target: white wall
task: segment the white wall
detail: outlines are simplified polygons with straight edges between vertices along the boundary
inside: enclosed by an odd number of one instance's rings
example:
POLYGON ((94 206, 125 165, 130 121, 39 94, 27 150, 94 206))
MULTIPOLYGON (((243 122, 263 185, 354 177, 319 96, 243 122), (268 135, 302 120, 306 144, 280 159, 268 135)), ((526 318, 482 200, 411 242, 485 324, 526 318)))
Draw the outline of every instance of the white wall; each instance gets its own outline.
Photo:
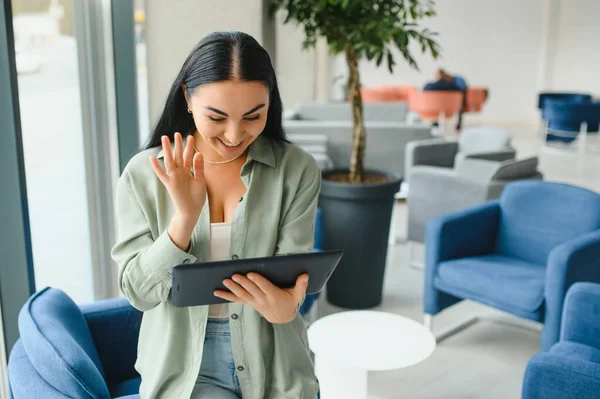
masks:
POLYGON ((281 96, 285 109, 290 109, 302 102, 309 101, 314 99, 316 74, 315 69, 316 58, 314 49, 302 50, 302 43, 305 37, 304 30, 300 27, 296 26, 292 21, 284 26, 284 14, 278 15, 276 30, 276 70, 281 96))
POLYGON ((558 25, 556 31, 556 40, 549 50, 549 56, 550 64, 548 69, 549 83, 550 88, 554 90, 576 90, 588 92, 600 96, 600 0, 561 0, 558 5, 558 25))
POLYGON ((315 49, 302 50, 302 44, 304 37, 304 31, 301 27, 297 27, 293 22, 283 25, 283 14, 279 14, 277 19, 276 34, 277 34, 276 57, 276 64, 275 68, 283 105, 285 109, 290 109, 302 102, 314 99, 315 79, 315 49))
MULTIPOLYGON (((410 69, 400 56, 396 56, 397 65, 393 74, 389 74, 386 67, 376 68, 374 63, 361 62, 362 85, 407 84, 421 86, 432 79, 435 69, 440 66, 465 77, 471 86, 487 86, 490 90, 490 96, 482 114, 475 118, 488 122, 521 123, 537 120, 536 99, 540 90, 582 90, 600 94, 600 50, 597 39, 600 35, 600 0, 437 0, 437 15, 428 25, 439 33, 438 39, 442 49, 442 58, 437 61, 420 54, 420 48, 413 49, 421 72, 410 69)), ((215 30, 240 30, 251 34, 263 43, 263 0, 203 0, 200 7, 197 0, 153 0, 147 2, 148 75, 151 120, 155 120, 163 105, 168 89, 189 51, 205 35, 215 30)), ((275 28, 275 65, 284 106, 290 109, 300 102, 313 100, 321 96, 322 86, 347 70, 343 57, 332 57, 324 71, 321 52, 313 50, 302 50, 303 30, 292 23, 284 26, 280 17, 275 28)))
MULTIPOLYGON (((439 33, 438 41, 442 49, 442 58, 434 62, 430 55, 424 56, 420 54, 420 48, 415 47, 413 53, 422 72, 413 71, 401 57, 396 55, 396 65, 394 73, 390 74, 384 64, 378 69, 374 63, 364 62, 360 65, 363 86, 395 84, 400 85, 406 84, 420 87, 432 78, 436 68, 440 65, 452 73, 463 75, 471 86, 487 86, 490 90, 490 96, 483 115, 487 120, 526 120, 535 116, 535 98, 538 88, 537 76, 539 68, 540 48, 542 33, 542 12, 544 0, 477 0, 438 0, 436 4, 437 16, 428 23, 431 28, 439 33)), ((344 59, 337 57, 333 64, 334 75, 346 70, 344 59)))
POLYGON ((151 124, 155 121, 163 107, 169 89, 190 51, 205 35, 217 30, 236 30, 248 33, 262 43, 262 33, 263 15, 262 0, 151 0, 146 2, 147 12, 146 26, 147 34, 147 49, 149 108, 151 124))
MULTIPOLYGON (((203 0, 200 7, 198 0, 147 0, 147 50, 149 105, 151 123, 157 118, 164 104, 169 88, 187 56, 195 44, 204 36, 215 30, 239 30, 253 35, 261 44, 265 45, 263 25, 266 19, 263 13, 263 0, 203 0)), ((279 15, 275 28, 275 53, 274 62, 283 103, 285 108, 289 109, 302 102, 315 99, 318 82, 316 53, 314 49, 303 50, 304 30, 293 23, 283 24, 283 15, 279 15)), ((322 80, 329 78, 321 76, 322 80)))

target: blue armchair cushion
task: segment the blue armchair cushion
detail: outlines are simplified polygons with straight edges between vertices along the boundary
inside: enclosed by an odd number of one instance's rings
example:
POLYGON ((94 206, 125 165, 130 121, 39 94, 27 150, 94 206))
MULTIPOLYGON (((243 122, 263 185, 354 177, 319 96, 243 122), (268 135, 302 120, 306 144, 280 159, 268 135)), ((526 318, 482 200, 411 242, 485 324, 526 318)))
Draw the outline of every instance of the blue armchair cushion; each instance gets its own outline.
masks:
POLYGON ((560 341, 551 348, 550 352, 555 354, 568 356, 600 364, 600 349, 579 343, 575 342, 564 341, 560 341))
MULTIPOLYGON (((40 398, 47 399, 65 399, 66 396, 50 385, 41 377, 30 361, 24 348, 21 340, 18 340, 13 347, 10 356, 8 366, 8 375, 10 383, 11 397, 19 399, 36 399, 40 398)), ((83 396, 77 398, 89 398, 89 396, 83 396)))
POLYGON ((77 306, 63 291, 47 288, 35 294, 31 297, 22 309, 19 315, 19 329, 24 349, 32 365, 40 376, 50 385, 63 394, 73 398, 85 398, 92 397, 104 398, 109 397, 108 387, 105 382, 101 363, 84 317, 77 306))
POLYGON ((525 373, 522 396, 523 399, 563 399, 567 398, 588 399, 596 399, 600 390, 600 364, 584 360, 574 357, 545 352, 535 355, 529 362, 525 373))
POLYGON ((518 258, 534 264, 546 264, 550 252, 560 244, 592 231, 600 228, 600 196, 596 193, 582 188, 561 184, 549 184, 539 181, 524 181, 512 183, 506 187, 501 198, 501 215, 497 246, 497 253, 510 257, 518 258))
POLYGON ((580 282, 571 286, 569 290, 569 295, 564 305, 563 314, 563 320, 560 335, 561 340, 580 343, 600 349, 600 285, 588 282, 580 282))
POLYGON ((453 295, 468 299, 473 299, 493 307, 521 315, 532 319, 532 314, 538 311, 543 303, 544 297, 545 267, 524 261, 499 255, 490 255, 462 258, 443 262, 439 264, 438 273, 435 282, 436 287, 453 295))
POLYGON ((600 341, 597 337, 600 329, 600 284, 585 282, 578 282, 569 288, 564 305, 564 321, 559 342, 551 347, 550 352, 537 354, 529 362, 525 372, 522 395, 523 399, 559 399, 568 398, 587 399, 598 398, 600 390, 600 341))

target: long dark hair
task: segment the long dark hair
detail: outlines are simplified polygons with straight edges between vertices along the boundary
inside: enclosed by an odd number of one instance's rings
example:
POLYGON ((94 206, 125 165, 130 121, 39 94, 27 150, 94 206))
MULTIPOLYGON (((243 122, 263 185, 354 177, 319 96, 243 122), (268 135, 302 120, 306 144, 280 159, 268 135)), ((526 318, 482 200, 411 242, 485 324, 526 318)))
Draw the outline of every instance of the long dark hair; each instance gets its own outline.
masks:
POLYGON ((179 132, 185 137, 193 133, 196 129, 192 115, 187 111, 188 107, 183 91, 182 84, 186 86, 189 96, 193 95, 194 89, 203 84, 231 80, 235 78, 245 81, 255 81, 262 82, 269 89, 270 101, 265 128, 261 134, 275 141, 286 141, 282 123, 282 117, 283 107, 273 66, 266 50, 251 36, 242 32, 214 32, 202 39, 191 52, 182 67, 170 90, 162 113, 155 125, 145 148, 161 146, 161 136, 166 135, 173 141, 175 132, 179 132), (233 65, 236 60, 238 65, 233 65))

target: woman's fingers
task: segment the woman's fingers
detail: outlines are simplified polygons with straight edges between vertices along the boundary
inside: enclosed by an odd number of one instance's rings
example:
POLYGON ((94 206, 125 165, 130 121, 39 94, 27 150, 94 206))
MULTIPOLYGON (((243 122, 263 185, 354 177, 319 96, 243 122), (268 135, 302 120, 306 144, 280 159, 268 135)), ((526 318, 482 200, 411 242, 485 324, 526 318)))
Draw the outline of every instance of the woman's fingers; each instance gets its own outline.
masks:
POLYGON ((193 169, 195 178, 197 178, 203 180, 204 178, 204 162, 203 155, 200 153, 196 153, 193 158, 193 169))
POLYGON ((177 131, 174 135, 174 143, 175 141, 174 150, 174 162, 177 168, 183 166, 183 142, 182 135, 178 132, 177 131))
POLYGON ((191 168, 193 166, 194 148, 194 136, 192 135, 188 135, 186 139, 185 150, 184 148, 183 157, 183 166, 187 168, 191 168))
POLYGON ((161 139, 163 151, 164 161, 166 169, 166 173, 169 174, 173 172, 175 168, 173 157, 170 140, 169 140, 168 136, 162 136, 161 139))
POLYGON ((226 300, 230 302, 233 302, 242 303, 242 300, 235 295, 233 293, 221 290, 214 291, 214 295, 218 297, 226 300))
POLYGON ((242 286, 230 279, 227 279, 223 281, 223 283, 227 289, 229 289, 232 293, 243 301, 246 302, 252 302, 253 298, 251 294, 242 287, 242 286))
POLYGON ((232 280, 238 284, 243 288, 251 295, 256 299, 263 299, 266 295, 257 285, 245 276, 238 274, 232 276, 232 280))
POLYGON ((308 286, 308 282, 309 278, 307 273, 303 274, 297 278, 296 283, 293 289, 292 288, 292 293, 294 297, 298 302, 302 301, 302 300, 306 294, 306 293, 308 286))
POLYGON ((150 162, 153 169, 155 173, 159 179, 164 185, 168 177, 165 173, 161 166, 156 157, 152 156, 150 158, 150 162))
POLYGON ((261 275, 257 273, 249 273, 247 276, 261 291, 267 295, 275 295, 279 288, 272 283, 267 279, 261 275))

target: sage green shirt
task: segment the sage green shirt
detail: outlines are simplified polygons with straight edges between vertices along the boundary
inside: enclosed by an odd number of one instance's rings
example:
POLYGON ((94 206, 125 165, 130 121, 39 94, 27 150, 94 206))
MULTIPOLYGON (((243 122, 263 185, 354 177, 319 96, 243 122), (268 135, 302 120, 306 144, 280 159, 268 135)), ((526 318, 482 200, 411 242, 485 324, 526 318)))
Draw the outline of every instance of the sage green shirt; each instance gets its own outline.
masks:
MULTIPOLYGON (((116 211, 118 235, 112 254, 119 267, 119 284, 123 293, 134 307, 144 312, 139 340, 136 368, 142 377, 141 398, 189 399, 200 369, 209 306, 177 308, 171 304, 172 267, 177 264, 210 261, 210 214, 207 200, 191 238, 191 249, 187 253, 174 245, 166 231, 174 212, 174 207, 166 189, 155 175, 149 162, 149 155, 156 155, 162 163, 162 151, 159 147, 143 151, 131 159, 118 182, 116 197, 116 211)), ((280 253, 298 253, 312 251, 317 201, 321 183, 320 171, 311 155, 291 144, 274 142, 265 137, 260 136, 249 148, 247 160, 241 170, 241 179, 248 189, 233 214, 230 249, 232 258, 246 258, 268 256, 280 253)), ((299 313, 291 323, 275 325, 270 323, 251 307, 233 303, 229 305, 232 348, 243 399, 315 399, 318 388, 308 347, 306 327, 299 313)))

